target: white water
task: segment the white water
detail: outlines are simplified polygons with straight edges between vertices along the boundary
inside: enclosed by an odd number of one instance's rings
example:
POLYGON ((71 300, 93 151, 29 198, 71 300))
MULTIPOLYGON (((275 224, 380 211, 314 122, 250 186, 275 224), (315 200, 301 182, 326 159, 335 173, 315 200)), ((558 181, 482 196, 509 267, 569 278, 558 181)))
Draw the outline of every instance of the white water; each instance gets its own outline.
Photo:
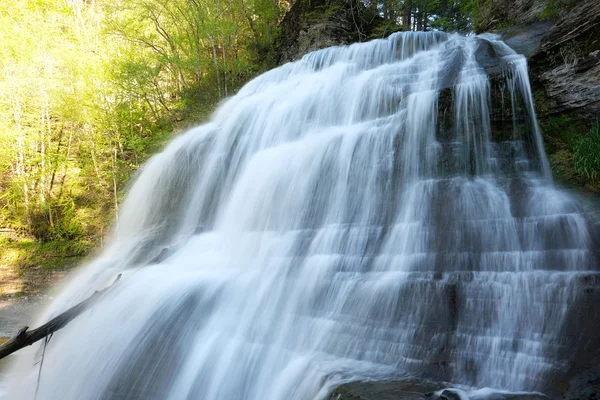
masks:
MULTIPOLYGON (((575 281, 595 266, 587 220, 572 197, 554 188, 535 119, 525 60, 499 42, 441 34, 410 33, 367 43, 318 51, 260 76, 221 106, 211 121, 180 136, 143 168, 125 202, 112 245, 65 289, 46 315, 51 316, 111 283, 120 271, 124 278, 102 301, 53 337, 46 353, 38 400, 141 399, 323 399, 334 384, 351 379, 379 379, 412 376, 445 380, 459 385, 515 390, 538 390, 546 373, 563 368, 560 336, 571 305, 576 299, 575 281), (494 142, 489 108, 492 86, 475 55, 482 43, 499 54, 495 61, 505 68, 506 108, 520 115, 511 141, 494 142), (167 246, 175 251, 166 261, 145 265, 167 246)), ((37 374, 33 348, 11 372, 9 399, 32 399, 37 374)))

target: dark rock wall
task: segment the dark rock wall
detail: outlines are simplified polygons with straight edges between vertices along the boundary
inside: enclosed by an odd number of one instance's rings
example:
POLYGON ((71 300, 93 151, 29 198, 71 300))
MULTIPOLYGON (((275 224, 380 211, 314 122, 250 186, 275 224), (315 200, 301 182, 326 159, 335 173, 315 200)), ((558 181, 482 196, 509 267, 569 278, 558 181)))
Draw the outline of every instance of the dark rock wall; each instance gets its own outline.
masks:
MULTIPOLYGON (((476 26, 478 32, 489 31, 498 32, 511 47, 528 57, 536 107, 542 128, 547 151, 556 179, 566 185, 592 193, 600 193, 600 179, 583 175, 574 168, 573 138, 586 136, 600 113, 600 0, 480 0, 476 26)), ((394 29, 369 8, 365 8, 361 0, 297 0, 282 22, 274 61, 279 64, 299 59, 308 52, 335 45, 344 45, 389 35, 394 29)))
POLYGON ((281 24, 281 34, 279 40, 276 59, 278 64, 297 60, 309 52, 337 45, 345 45, 368 40, 379 37, 384 37, 392 33, 395 29, 390 29, 386 21, 381 18, 370 8, 366 8, 361 0, 296 0, 284 18, 281 24))
POLYGON ((547 33, 541 41, 539 49, 532 55, 530 63, 534 81, 542 86, 549 101, 547 112, 552 113, 575 111, 589 118, 600 114, 600 0, 580 0, 571 8, 567 10, 550 25, 547 33))
POLYGON ((574 142, 588 135, 592 126, 600 115, 600 0, 482 0, 476 24, 478 32, 489 31, 500 33, 508 45, 529 58, 530 73, 536 106, 549 158, 557 181, 577 189, 600 194, 600 179, 584 175, 574 168, 574 142))
POLYGON ((547 0, 481 0, 478 4, 478 15, 475 24, 475 29, 479 32, 484 32, 496 29, 499 27, 506 26, 509 21, 511 25, 520 24, 527 24, 539 20, 539 16, 544 13, 546 6, 547 0))

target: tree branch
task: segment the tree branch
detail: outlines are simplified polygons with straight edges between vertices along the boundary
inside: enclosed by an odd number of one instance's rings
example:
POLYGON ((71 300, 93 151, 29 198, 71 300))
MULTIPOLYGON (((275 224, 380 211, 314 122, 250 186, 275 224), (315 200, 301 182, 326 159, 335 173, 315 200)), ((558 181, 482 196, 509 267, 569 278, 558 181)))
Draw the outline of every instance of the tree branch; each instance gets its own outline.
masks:
POLYGON ((81 314, 90 307, 111 289, 121 279, 121 274, 118 274, 113 284, 100 291, 97 291, 89 297, 81 302, 55 317, 45 324, 36 329, 29 331, 27 326, 20 329, 17 334, 5 343, 0 346, 0 360, 15 352, 40 340, 61 329, 81 314))

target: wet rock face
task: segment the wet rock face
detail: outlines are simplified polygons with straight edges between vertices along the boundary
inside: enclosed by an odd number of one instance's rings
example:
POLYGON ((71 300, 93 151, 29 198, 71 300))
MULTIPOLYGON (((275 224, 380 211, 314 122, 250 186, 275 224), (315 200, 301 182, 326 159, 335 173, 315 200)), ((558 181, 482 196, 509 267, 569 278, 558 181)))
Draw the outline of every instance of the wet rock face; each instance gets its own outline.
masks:
POLYGON ((307 53, 330 46, 346 44, 350 43, 349 33, 352 29, 349 19, 343 9, 338 10, 333 6, 329 7, 325 1, 313 1, 297 0, 285 17, 281 24, 282 32, 280 39, 280 46, 278 58, 278 64, 297 60, 307 53), (328 15, 319 11, 328 11, 328 15))
POLYGON ((292 7, 283 20, 281 26, 282 31, 279 40, 277 54, 277 64, 282 64, 300 59, 304 55, 316 50, 338 45, 346 45, 371 39, 377 26, 384 21, 371 10, 365 7, 361 0, 296 0, 292 7))
POLYGON ((591 368, 581 372, 572 378, 569 383, 569 388, 562 398, 565 400, 578 400, 582 399, 589 400, 595 400, 600 399, 600 365, 596 364, 591 368))
MULTIPOLYGON (((444 389, 445 385, 439 382, 418 381, 412 380, 404 381, 368 382, 351 382, 337 387, 329 396, 328 400, 355 400, 359 399, 366 400, 460 400, 464 398, 465 392, 454 389, 444 389)), ((549 398, 541 394, 533 393, 515 393, 484 391, 468 393, 469 399, 478 400, 549 400, 549 398)))
POLYGON ((539 51, 532 58, 532 70, 534 74, 539 75, 539 79, 546 91, 547 96, 552 100, 550 112, 561 112, 575 110, 594 116, 600 112, 600 3, 596 0, 581 0, 574 7, 554 24, 542 41, 539 51))
POLYGON ((475 27, 478 32, 483 32, 495 29, 506 21, 510 21, 513 25, 522 24, 527 24, 539 20, 539 15, 543 13, 546 6, 547 0, 481 0, 479 3, 479 13, 475 27))
POLYGON ((429 395, 433 395, 433 392, 441 390, 444 386, 440 383, 420 381, 391 381, 387 382, 353 382, 342 385, 335 389, 330 396, 328 400, 354 400, 358 399, 371 400, 413 400, 422 399, 429 395))
POLYGON ((547 114, 554 114, 574 111, 585 117, 593 118, 600 113, 600 2, 596 0, 577 0, 552 17, 544 19, 548 2, 543 0, 493 0, 493 3, 502 3, 511 10, 506 12, 500 17, 484 16, 479 28, 481 30, 492 30, 508 21, 513 25, 502 30, 501 34, 508 45, 529 58, 533 85, 544 91, 547 103, 539 110, 547 114))

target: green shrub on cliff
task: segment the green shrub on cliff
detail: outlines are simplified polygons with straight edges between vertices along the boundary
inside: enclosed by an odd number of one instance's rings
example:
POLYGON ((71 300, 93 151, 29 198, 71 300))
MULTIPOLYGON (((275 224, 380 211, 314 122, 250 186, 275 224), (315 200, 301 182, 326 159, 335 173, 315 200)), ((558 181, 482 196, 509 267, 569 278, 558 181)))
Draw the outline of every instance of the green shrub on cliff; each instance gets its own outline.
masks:
POLYGON ((578 1, 576 0, 548 0, 544 9, 540 15, 540 19, 545 19, 559 14, 573 5, 578 1))
POLYGON ((600 176, 600 119, 598 119, 588 135, 578 138, 574 143, 574 155, 573 159, 575 168, 577 172, 591 180, 597 180, 600 176))

